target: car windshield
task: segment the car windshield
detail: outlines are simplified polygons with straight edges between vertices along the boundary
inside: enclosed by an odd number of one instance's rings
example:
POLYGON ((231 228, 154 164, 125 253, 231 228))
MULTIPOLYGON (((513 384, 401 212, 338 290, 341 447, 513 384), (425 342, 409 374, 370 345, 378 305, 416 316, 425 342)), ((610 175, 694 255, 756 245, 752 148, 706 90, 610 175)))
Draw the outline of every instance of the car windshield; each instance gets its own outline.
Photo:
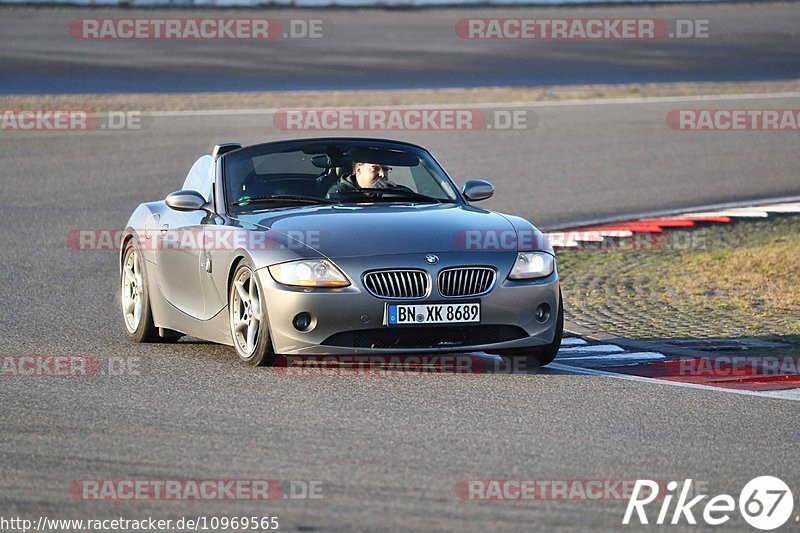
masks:
POLYGON ((335 140, 325 141, 298 141, 258 145, 240 149, 225 155, 223 161, 223 172, 228 212, 232 214, 291 206, 324 204, 397 203, 459 203, 459 196, 452 183, 438 164, 426 151, 409 145, 386 142, 344 141, 335 140))

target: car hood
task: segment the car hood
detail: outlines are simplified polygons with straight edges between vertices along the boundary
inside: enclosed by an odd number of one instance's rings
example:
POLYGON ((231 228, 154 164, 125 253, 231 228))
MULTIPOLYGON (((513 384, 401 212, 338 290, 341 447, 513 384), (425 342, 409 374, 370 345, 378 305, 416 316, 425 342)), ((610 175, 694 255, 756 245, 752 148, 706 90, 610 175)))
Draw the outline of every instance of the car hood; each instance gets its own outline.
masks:
POLYGON ((491 244, 515 232, 515 226, 503 215, 471 206, 452 204, 383 204, 364 206, 342 205, 305 207, 238 215, 238 220, 280 233, 300 241, 329 258, 414 253, 443 253, 468 249, 479 250, 475 245, 484 245, 488 240, 491 244))

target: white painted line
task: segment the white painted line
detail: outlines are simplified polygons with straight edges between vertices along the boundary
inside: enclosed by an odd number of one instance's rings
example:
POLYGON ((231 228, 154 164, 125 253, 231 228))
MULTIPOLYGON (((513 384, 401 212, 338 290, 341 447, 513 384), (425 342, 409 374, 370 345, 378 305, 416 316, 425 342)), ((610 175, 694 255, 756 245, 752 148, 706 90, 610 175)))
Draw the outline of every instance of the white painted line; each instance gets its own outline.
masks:
POLYGON ((715 101, 790 98, 800 98, 800 92, 778 92, 780 93, 713 95, 683 96, 666 97, 599 99, 523 102, 471 103, 405 105, 379 106, 339 106, 294 108, 289 106, 281 108, 266 108, 199 110, 163 111, 142 112, 143 115, 157 117, 167 117, 271 114, 289 109, 315 110, 348 108, 367 109, 384 109, 388 107, 399 110, 406 109, 458 109, 467 107, 472 108, 543 107, 587 106, 596 105, 618 105, 656 103, 670 103, 700 101, 715 101))
POLYGON ((614 361, 631 362, 644 361, 661 360, 666 359, 666 356, 657 352, 626 352, 622 353, 613 353, 601 355, 588 355, 577 357, 567 358, 573 361, 614 361))
POLYGON ((763 218, 768 217, 768 213, 762 208, 743 208, 739 209, 734 209, 710 212, 694 213, 690 213, 684 216, 685 218, 698 217, 719 217, 723 216, 734 217, 748 217, 763 218))
POLYGON ((600 231, 600 235, 605 237, 624 238, 633 237, 633 231, 627 230, 604 230, 600 231))
POLYGON ((581 242, 596 242, 601 243, 607 238, 629 238, 633 236, 634 232, 629 230, 608 230, 584 232, 579 230, 565 232, 556 232, 544 233, 545 237, 549 240, 554 248, 568 248, 579 247, 581 242))
POLYGON ((772 391, 761 391, 764 396, 775 397, 783 399, 791 399, 800 401, 800 388, 794 388, 796 389, 791 389, 772 391))
POLYGON ((568 346, 586 345, 588 343, 584 339, 577 337, 566 337, 561 340, 561 347, 568 346))
POLYGON ((800 213, 800 202, 796 203, 787 203, 765 206, 758 206, 761 208, 771 213, 800 213))
POLYGON ((596 345, 576 346, 559 349, 558 357, 564 356, 581 356, 584 354, 613 353, 624 352, 625 350, 619 346, 607 344, 608 345, 596 345))
POLYGON ((769 213, 761 207, 753 207, 749 208, 731 209, 726 212, 730 214, 727 216, 742 217, 768 217, 769 213))
POLYGON ((630 361, 610 360, 606 361, 602 360, 584 361, 580 358, 566 359, 564 364, 578 368, 602 370, 610 369, 614 368, 613 372, 620 371, 616 369, 629 368, 635 368, 637 365, 649 363, 646 361, 630 361))
POLYGON ((766 398, 800 401, 800 393, 797 388, 784 391, 754 391, 724 388, 692 383, 686 383, 667 380, 621 374, 593 369, 576 367, 553 362, 546 367, 558 370, 580 374, 600 376, 624 380, 646 383, 711 391, 749 396, 754 396, 766 398))
POLYGON ((564 240, 571 242, 585 241, 598 242, 603 242, 603 232, 597 231, 577 231, 565 232, 553 232, 545 233, 545 236, 550 240, 554 240, 557 242, 564 240))
POLYGON ((550 101, 502 103, 482 104, 475 104, 476 106, 497 107, 509 106, 522 107, 552 107, 598 105, 608 105, 654 103, 671 103, 701 101, 715 101, 765 99, 788 98, 800 98, 800 92, 759 93, 752 93, 717 95, 675 96, 655 97, 639 97, 574 100, 550 101))
POLYGON ((633 368, 644 362, 640 362, 606 361, 594 361, 590 362, 588 361, 584 362, 580 359, 570 359, 564 363, 577 368, 595 369, 598 370, 615 369, 611 371, 619 371, 616 369, 629 368, 633 368))
POLYGON ((708 212, 701 213, 691 214, 682 215, 674 217, 669 217, 667 218, 684 219, 702 219, 698 221, 703 222, 703 218, 708 218, 724 216, 716 213, 708 212))

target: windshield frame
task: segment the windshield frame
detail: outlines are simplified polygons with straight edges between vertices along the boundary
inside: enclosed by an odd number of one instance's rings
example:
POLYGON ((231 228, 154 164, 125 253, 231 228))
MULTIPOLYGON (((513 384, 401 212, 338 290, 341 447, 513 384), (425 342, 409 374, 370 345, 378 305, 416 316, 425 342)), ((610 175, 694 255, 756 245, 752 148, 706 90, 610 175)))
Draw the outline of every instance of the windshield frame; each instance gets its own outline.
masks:
MULTIPOLYGON (((219 198, 226 214, 235 217, 249 212, 266 211, 291 207, 319 207, 314 204, 306 204, 278 205, 271 207, 265 205, 256 209, 240 212, 229 195, 226 172, 226 159, 246 155, 241 152, 254 152, 252 154, 286 152, 296 150, 302 150, 304 146, 324 144, 338 144, 345 145, 347 149, 358 148, 375 148, 404 151, 420 157, 420 166, 425 160, 432 168, 427 172, 438 172, 454 193, 455 199, 442 200, 442 203, 448 203, 456 205, 468 205, 468 203, 455 183, 435 157, 427 150, 417 145, 400 141, 382 139, 364 138, 333 137, 323 138, 296 139, 256 144, 237 149, 220 156, 218 160, 219 192, 219 198)), ((343 205, 385 205, 389 203, 421 203, 418 201, 398 198, 395 202, 382 201, 376 202, 356 201, 348 202, 336 201, 330 206, 343 205)))

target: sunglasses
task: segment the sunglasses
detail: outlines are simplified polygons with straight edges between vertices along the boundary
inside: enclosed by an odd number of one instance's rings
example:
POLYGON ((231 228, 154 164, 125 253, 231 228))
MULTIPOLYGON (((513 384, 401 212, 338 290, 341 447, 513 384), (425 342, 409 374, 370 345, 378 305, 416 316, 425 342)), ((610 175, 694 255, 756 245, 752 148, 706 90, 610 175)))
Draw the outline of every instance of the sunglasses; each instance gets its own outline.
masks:
POLYGON ((372 165, 368 164, 361 164, 361 168, 362 167, 373 172, 377 172, 382 169, 384 173, 387 174, 391 172, 391 167, 384 166, 373 164, 372 165))

